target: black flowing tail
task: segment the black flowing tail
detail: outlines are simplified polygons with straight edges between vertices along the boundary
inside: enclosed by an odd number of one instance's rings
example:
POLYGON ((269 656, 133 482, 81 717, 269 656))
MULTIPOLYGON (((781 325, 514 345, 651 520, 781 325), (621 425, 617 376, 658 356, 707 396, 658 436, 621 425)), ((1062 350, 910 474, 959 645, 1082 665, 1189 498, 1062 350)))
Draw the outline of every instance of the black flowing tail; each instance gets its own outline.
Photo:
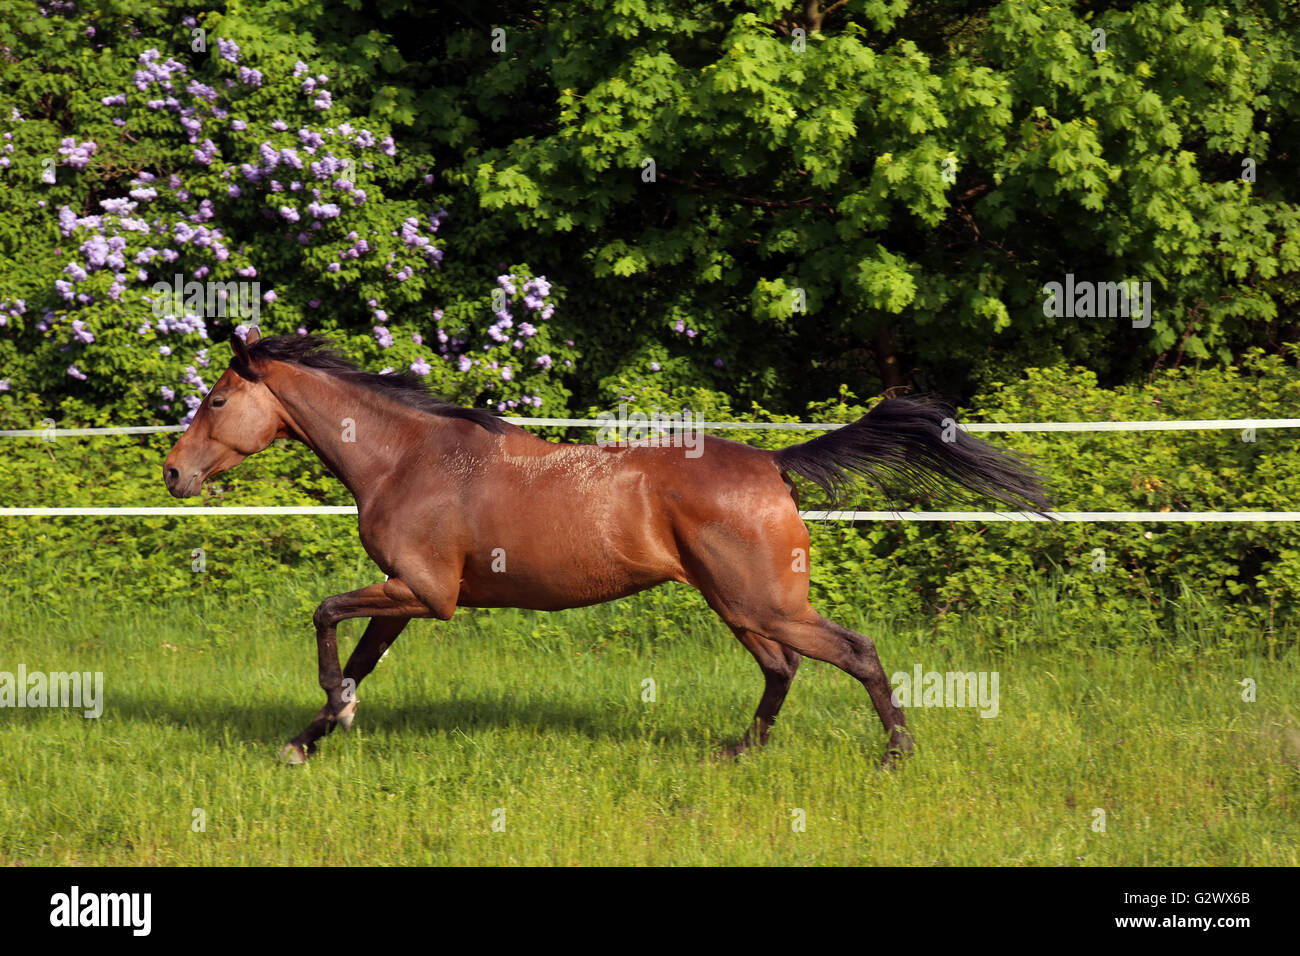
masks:
POLYGON ((867 478, 892 499, 913 497, 917 493, 968 501, 983 495, 1019 509, 1041 513, 1051 506, 1041 487, 1042 479, 1024 464, 1025 456, 1003 450, 976 438, 956 426, 953 408, 924 396, 884 399, 857 421, 809 441, 776 452, 773 459, 782 472, 790 471, 814 482, 827 492, 834 506, 854 473, 867 478))

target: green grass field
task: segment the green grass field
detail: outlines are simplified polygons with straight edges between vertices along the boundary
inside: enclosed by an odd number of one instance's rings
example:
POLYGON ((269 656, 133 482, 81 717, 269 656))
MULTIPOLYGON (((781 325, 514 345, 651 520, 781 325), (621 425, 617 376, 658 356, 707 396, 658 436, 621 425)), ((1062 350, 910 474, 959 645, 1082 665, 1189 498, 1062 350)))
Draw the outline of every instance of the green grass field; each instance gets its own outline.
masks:
MULTIPOLYGON (((1190 653, 1162 643, 1122 651, 1086 649, 1095 634, 1034 649, 994 641, 1003 622, 975 617, 938 637, 930 622, 841 621, 876 637, 887 670, 997 670, 1001 712, 987 720, 974 709, 911 708, 917 755, 898 773, 878 770, 885 737, 860 685, 827 665, 805 661, 766 752, 717 763, 709 755, 742 734, 762 687, 756 664, 719 622, 697 608, 669 614, 687 595, 663 589, 617 605, 554 614, 462 612, 450 623, 414 621, 362 689, 357 728, 328 738, 304 769, 279 765, 277 751, 320 707, 311 624, 290 599, 269 607, 211 602, 135 611, 92 602, 34 608, 14 594, 0 601, 0 671, 103 671, 105 713, 96 721, 67 710, 0 709, 0 864, 399 864, 1296 865, 1300 797, 1300 676, 1294 651, 1204 648, 1190 653), (642 702, 644 679, 656 681, 657 701, 642 702), (1257 684, 1256 702, 1241 699, 1245 677, 1257 684)), ((339 629, 345 654, 360 633, 360 622, 339 629)))

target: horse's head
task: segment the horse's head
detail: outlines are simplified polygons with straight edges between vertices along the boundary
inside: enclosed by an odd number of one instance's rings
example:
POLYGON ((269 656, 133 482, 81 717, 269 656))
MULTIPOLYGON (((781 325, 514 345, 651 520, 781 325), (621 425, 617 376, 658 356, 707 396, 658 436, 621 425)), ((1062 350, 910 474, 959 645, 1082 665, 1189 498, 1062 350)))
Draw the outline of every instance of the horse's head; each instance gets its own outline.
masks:
POLYGON ((285 410, 252 367, 248 346, 259 340, 258 331, 254 329, 248 333, 247 342, 232 334, 231 343, 235 358, 211 389, 199 407, 191 423, 168 455, 163 467, 165 484, 173 496, 183 498, 198 495, 205 480, 232 468, 245 458, 268 447, 276 437, 288 437, 285 410))

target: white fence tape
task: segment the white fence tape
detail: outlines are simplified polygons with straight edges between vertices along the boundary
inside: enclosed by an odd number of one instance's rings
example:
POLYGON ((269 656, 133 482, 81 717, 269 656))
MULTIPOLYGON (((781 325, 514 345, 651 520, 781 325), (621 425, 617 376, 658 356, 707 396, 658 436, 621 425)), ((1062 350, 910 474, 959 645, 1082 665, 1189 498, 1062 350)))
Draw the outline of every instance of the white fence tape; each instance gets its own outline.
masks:
POLYGON ((810 511, 799 513, 804 520, 819 521, 887 521, 892 520, 915 521, 934 521, 1043 522, 1055 520, 1061 522, 1180 522, 1289 522, 1300 521, 1300 512, 1050 512, 1051 518, 1032 512, 900 512, 878 511, 810 511))
MULTIPOLYGON (((1234 430, 1300 427, 1300 419, 1222 419, 1218 420, 1191 420, 1104 422, 1047 422, 963 424, 957 422, 957 427, 969 432, 1061 432, 1234 430)), ((14 429, 0 430, 0 437, 80 436, 104 434, 139 434, 184 432, 186 425, 124 426, 74 428, 14 429)), ((651 428, 654 423, 649 420, 639 423, 635 420, 503 417, 504 421, 521 426, 651 428)), ((796 430, 829 431, 844 427, 846 423, 764 423, 699 421, 690 423, 690 427, 705 430, 796 430)), ((670 425, 661 430, 673 431, 684 426, 670 425)))
MULTIPOLYGON (((0 507, 0 517, 107 516, 258 515, 357 515, 356 506, 172 506, 74 507, 0 507)), ((1300 522, 1300 512, 1051 512, 1052 517, 1061 522, 1181 523, 1196 522, 1300 522)), ((881 511, 801 511, 800 516, 807 521, 931 521, 1044 522, 1052 520, 1033 512, 903 512, 881 511)))
MULTIPOLYGON (((958 424, 967 432, 1064 432, 1234 430, 1300 427, 1300 419, 1225 419, 1128 422, 1053 422, 958 424)), ((34 516, 171 516, 204 514, 239 515, 298 515, 321 514, 356 515, 356 506, 162 506, 150 507, 0 507, 0 517, 34 516)), ((1300 520, 1300 512, 1052 512, 1053 519, 1062 522, 1128 522, 1132 523, 1197 522, 1292 522, 1300 520)), ((808 511, 799 513, 806 521, 1047 521, 1052 520, 1031 512, 900 512, 878 511, 808 511)), ((186 426, 170 425, 0 430, 0 437, 43 437, 182 432, 186 426)), ((698 429, 784 430, 834 430, 845 425, 830 423, 693 422, 698 429)), ((624 420, 505 417, 504 421, 523 426, 635 427, 637 423, 624 420)))

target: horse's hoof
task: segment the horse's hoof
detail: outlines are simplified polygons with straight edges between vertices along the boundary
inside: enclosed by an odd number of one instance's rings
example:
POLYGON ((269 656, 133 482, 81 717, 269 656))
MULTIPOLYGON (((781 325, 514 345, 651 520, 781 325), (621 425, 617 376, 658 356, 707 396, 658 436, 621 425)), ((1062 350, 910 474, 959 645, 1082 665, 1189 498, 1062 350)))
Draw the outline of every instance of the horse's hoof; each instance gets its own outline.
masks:
POLYGON ((301 746, 293 743, 289 743, 284 746, 280 752, 280 759, 282 763, 292 766, 302 765, 306 763, 308 755, 301 746))
POLYGON ((714 762, 733 761, 749 753, 751 748, 747 745, 742 743, 732 745, 728 746, 714 753, 712 758, 714 762))
POLYGON ((892 748, 885 753, 881 763, 882 770, 891 771, 901 768, 906 760, 912 756, 912 749, 892 748))
POLYGON ((351 701, 341 710, 337 718, 337 725, 345 732, 349 731, 352 726, 355 719, 358 701, 351 701))

